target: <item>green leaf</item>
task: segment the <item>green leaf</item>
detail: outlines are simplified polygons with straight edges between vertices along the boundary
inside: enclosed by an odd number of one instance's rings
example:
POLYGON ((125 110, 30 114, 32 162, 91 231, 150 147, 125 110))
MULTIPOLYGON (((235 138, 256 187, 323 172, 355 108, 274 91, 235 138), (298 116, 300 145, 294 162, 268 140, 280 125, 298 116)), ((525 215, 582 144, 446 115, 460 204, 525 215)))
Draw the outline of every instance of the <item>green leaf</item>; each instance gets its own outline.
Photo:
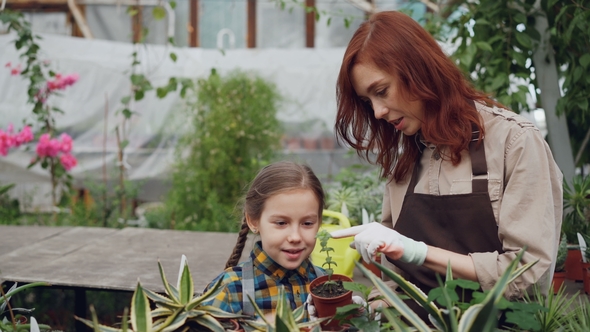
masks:
POLYGON ((476 46, 480 49, 486 51, 493 52, 493 50, 491 46, 487 42, 479 41, 481 42, 476 42, 476 46))
POLYGON ((169 3, 172 9, 175 9, 176 7, 176 1, 170 1, 169 3))
POLYGON ((122 98, 121 99, 121 103, 124 104, 128 104, 130 102, 131 98, 131 96, 126 96, 122 98))
POLYGON ((174 296, 174 294, 171 289, 166 277, 162 266, 159 260, 158 261, 158 266, 160 274, 162 281, 163 284, 167 294, 170 298, 170 299, 176 303, 180 304, 180 302, 178 298, 174 296))
MULTIPOLYGON (((409 323, 419 331, 431 331, 427 324, 411 309, 393 291, 385 282, 376 276, 358 262, 355 262, 356 265, 371 282, 375 285, 376 289, 380 291, 386 301, 392 305, 409 323)), ((420 304, 439 323, 444 324, 437 308, 432 303, 428 303, 426 295, 417 287, 411 284, 394 272, 375 262, 374 264, 388 277, 394 280, 406 294, 420 304)))
POLYGON ((134 95, 134 99, 137 101, 142 99, 144 98, 145 94, 144 90, 136 90, 134 95))
POLYGON ((170 55, 169 55, 172 61, 175 62, 177 61, 177 55, 175 53, 171 52, 170 55))
POLYGON ((528 50, 532 48, 532 41, 530 37, 526 34, 525 33, 516 31, 515 33, 515 37, 516 39, 520 44, 523 47, 528 50))
POLYGON ((156 93, 157 97, 161 99, 166 97, 168 93, 168 91, 167 87, 159 87, 156 89, 156 93))
POLYGON ((583 67, 587 69, 589 64, 590 64, 590 54, 588 53, 585 54, 581 56, 579 61, 582 66, 583 67))
POLYGON ((160 6, 155 6, 152 11, 152 15, 156 21, 164 19, 166 16, 166 11, 164 7, 160 6))
POLYGON ((127 14, 132 17, 138 14, 138 9, 134 6, 128 6, 127 9, 127 14))
POLYGON ((179 282, 178 288, 180 299, 181 304, 188 304, 192 297, 194 293, 194 286, 192 277, 189 269, 188 264, 185 264, 179 282))
POLYGON ((151 332, 152 328, 152 322, 149 303, 147 297, 144 292, 139 282, 138 282, 137 286, 132 298, 131 309, 131 324, 135 332, 151 332))
POLYGON ((133 112, 131 111, 127 108, 126 108, 122 110, 122 113, 125 118, 128 119, 131 117, 133 112))

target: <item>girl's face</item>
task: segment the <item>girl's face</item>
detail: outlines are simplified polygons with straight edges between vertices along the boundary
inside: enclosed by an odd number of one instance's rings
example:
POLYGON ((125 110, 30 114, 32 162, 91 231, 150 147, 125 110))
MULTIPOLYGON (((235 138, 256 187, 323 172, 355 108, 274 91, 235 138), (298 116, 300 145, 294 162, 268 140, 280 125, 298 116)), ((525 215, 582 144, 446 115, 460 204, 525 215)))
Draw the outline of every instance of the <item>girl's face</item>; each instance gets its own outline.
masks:
POLYGON ((382 71, 372 63, 365 63, 361 62, 354 65, 351 71, 351 75, 353 87, 357 94, 361 99, 369 104, 372 108, 376 119, 383 119, 407 136, 415 135, 420 129, 422 125, 424 114, 424 106, 422 100, 408 100, 401 94, 399 76, 382 71))
POLYGON ((247 222, 251 229, 259 229, 263 249, 274 261, 286 269, 292 270, 298 268, 304 260, 310 256, 316 244, 316 237, 322 217, 318 215, 319 203, 312 190, 306 189, 296 189, 271 196, 266 201, 259 221, 254 221, 247 217, 247 222))

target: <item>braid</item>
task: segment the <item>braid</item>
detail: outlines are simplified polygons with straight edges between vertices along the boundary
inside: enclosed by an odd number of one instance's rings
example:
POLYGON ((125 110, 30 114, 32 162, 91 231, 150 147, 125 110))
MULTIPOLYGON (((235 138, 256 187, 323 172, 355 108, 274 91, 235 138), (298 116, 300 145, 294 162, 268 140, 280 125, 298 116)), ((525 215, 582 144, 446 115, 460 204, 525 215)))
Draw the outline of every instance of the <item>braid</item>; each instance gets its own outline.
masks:
POLYGON ((239 233, 237 241, 232 253, 226 264, 225 268, 236 266, 240 259, 247 239, 247 235, 249 231, 249 228, 245 216, 243 217, 241 229, 239 233))

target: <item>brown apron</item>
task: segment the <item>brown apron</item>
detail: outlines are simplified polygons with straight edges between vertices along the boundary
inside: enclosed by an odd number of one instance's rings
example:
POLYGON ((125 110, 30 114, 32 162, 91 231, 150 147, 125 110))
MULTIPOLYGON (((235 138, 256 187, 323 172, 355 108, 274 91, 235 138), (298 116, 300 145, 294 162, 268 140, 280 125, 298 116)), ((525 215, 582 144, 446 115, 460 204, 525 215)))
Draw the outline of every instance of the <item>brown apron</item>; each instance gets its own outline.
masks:
MULTIPOLYGON (((417 241, 422 241, 428 245, 463 254, 478 252, 503 252, 501 243, 498 238, 498 229, 493 212, 488 191, 488 175, 483 140, 477 148, 478 132, 474 129, 472 140, 469 145, 469 151, 472 163, 472 193, 468 194, 446 195, 442 196, 414 193, 414 189, 417 184, 421 154, 417 158, 411 180, 406 193, 400 214, 394 228, 399 233, 417 241), (476 175, 482 178, 475 179, 476 175)), ((408 280, 416 285, 427 294, 430 290, 439 286, 434 272, 428 268, 398 261, 390 261, 409 275, 408 280)), ((426 312, 412 301, 405 301, 411 308, 424 319, 426 312)), ((464 301, 470 301, 472 293, 466 291, 464 301)), ((440 279, 444 282, 446 276, 442 275, 440 279)))

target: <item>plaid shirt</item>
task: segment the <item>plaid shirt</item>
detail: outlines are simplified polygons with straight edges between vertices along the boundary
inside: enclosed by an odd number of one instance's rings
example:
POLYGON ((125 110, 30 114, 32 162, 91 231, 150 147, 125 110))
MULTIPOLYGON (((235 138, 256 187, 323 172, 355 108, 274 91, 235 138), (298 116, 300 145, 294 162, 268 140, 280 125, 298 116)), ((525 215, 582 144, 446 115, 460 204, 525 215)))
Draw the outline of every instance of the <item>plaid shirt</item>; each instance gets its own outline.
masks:
MULTIPOLYGON (((255 300, 257 305, 265 315, 273 312, 277 306, 279 286, 284 286, 286 296, 292 310, 304 304, 309 293, 309 283, 317 277, 311 262, 307 259, 295 270, 287 270, 272 260, 263 250, 259 240, 250 254, 254 269, 255 300)), ((218 307, 227 312, 242 313, 242 268, 244 261, 236 266, 228 268, 217 277, 206 287, 204 291, 212 287, 217 280, 221 278, 223 289, 214 300, 202 304, 218 307)))

